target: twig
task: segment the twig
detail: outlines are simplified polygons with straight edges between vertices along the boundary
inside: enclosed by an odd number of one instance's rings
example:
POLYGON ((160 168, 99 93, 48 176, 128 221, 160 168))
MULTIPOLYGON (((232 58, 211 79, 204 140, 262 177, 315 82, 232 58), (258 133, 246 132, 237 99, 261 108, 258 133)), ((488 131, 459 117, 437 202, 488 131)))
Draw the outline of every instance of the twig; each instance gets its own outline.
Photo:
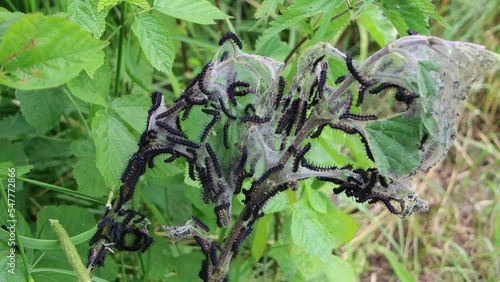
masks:
MULTIPOLYGON (((301 39, 297 44, 289 53, 285 59, 284 62, 286 66, 293 55, 307 40, 311 38, 311 34, 308 34, 308 35, 301 39)), ((347 9, 334 16, 330 19, 330 23, 331 22, 335 20, 340 17, 349 12, 350 9, 347 9)), ((320 27, 316 27, 313 31, 312 33, 316 32, 319 28, 320 27)))

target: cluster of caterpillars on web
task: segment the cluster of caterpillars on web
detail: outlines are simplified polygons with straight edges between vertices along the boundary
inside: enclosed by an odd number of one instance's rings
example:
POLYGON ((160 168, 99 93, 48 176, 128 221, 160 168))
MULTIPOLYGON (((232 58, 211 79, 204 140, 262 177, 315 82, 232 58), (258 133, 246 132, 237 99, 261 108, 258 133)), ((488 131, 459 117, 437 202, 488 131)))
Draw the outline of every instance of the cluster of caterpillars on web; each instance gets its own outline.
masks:
MULTIPOLYGON (((409 106, 418 95, 396 85, 374 81, 356 68, 350 55, 339 55, 350 73, 337 78, 332 86, 327 83, 329 65, 322 55, 303 60, 297 65, 297 75, 289 85, 281 75, 283 64, 269 58, 243 53, 241 40, 234 33, 227 33, 219 42, 220 48, 214 59, 206 65, 175 101, 168 103, 160 92, 152 93, 152 105, 148 113, 147 128, 140 138, 137 151, 130 159, 121 177, 122 185, 116 198, 106 209, 106 213, 98 225, 98 231, 89 243, 95 246, 89 253, 88 269, 103 265, 106 252, 114 249, 125 251, 145 251, 153 242, 142 214, 124 207, 132 199, 139 177, 149 168, 154 168, 154 158, 159 157, 167 164, 181 158, 187 163, 190 178, 201 183, 201 197, 206 204, 214 203, 217 227, 227 227, 231 225, 231 208, 234 195, 239 195, 245 207, 238 220, 243 222, 239 231, 231 241, 230 252, 237 254, 241 243, 252 231, 252 227, 256 220, 264 215, 263 207, 274 196, 288 189, 296 189, 298 181, 311 177, 335 184, 334 193, 344 193, 360 202, 382 202, 392 213, 399 214, 404 208, 404 202, 374 191, 372 187, 387 187, 391 181, 380 175, 376 169, 355 169, 350 165, 342 167, 320 164, 308 157, 312 148, 311 139, 318 138, 326 127, 360 137, 365 146, 366 155, 373 160, 367 141, 356 124, 377 119, 376 115, 362 115, 351 113, 352 104, 361 105, 365 94, 376 95, 390 88, 395 89, 395 99, 409 106), (340 95, 337 90, 347 81, 359 83, 358 95, 346 90, 340 95), (401 206, 395 208, 394 201, 401 206)), ((209 228, 197 218, 192 218, 183 230, 166 228, 169 237, 191 237, 198 243, 206 256, 199 276, 205 281, 214 267, 218 267, 221 246, 203 235, 209 228)))

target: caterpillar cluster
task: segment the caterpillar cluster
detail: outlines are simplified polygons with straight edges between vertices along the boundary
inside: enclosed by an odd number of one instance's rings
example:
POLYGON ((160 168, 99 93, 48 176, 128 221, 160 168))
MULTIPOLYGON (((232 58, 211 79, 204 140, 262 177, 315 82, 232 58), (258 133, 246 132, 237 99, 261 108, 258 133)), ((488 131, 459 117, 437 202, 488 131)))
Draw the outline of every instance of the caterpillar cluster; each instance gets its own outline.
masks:
POLYGON ((279 163, 274 165, 273 165, 267 170, 258 178, 253 181, 251 186, 249 190, 244 190, 243 193, 245 194, 245 198, 244 203, 246 204, 250 202, 255 196, 257 190, 259 186, 273 174, 277 172, 282 170, 284 168, 284 164, 283 163, 279 163))
POLYGON ((197 235, 194 235, 193 238, 200 247, 202 251, 206 258, 202 261, 202 265, 199 274, 199 278, 203 281, 209 281, 209 276, 212 268, 217 265, 217 251, 220 250, 220 245, 216 242, 212 241, 208 239, 205 239, 197 235))
POLYGON ((391 213, 398 215, 402 214, 405 208, 403 200, 397 199, 381 193, 372 190, 377 184, 386 189, 389 185, 388 181, 384 176, 380 175, 376 169, 369 169, 367 170, 357 169, 353 171, 359 175, 362 180, 362 182, 350 176, 346 181, 339 179, 324 177, 318 177, 318 180, 329 182, 340 186, 333 189, 334 194, 339 194, 343 192, 349 197, 354 197, 358 203, 368 202, 369 204, 373 204, 377 202, 382 202, 391 213), (399 210, 392 203, 394 201, 400 204, 399 210))
MULTIPOLYGON (((370 121, 378 119, 373 115, 362 115, 351 112, 354 98, 351 92, 333 102, 338 112, 327 118, 320 116, 323 106, 330 102, 328 96, 334 88, 327 84, 330 68, 324 55, 316 58, 309 63, 304 74, 309 80, 303 83, 294 81, 287 91, 285 79, 279 75, 266 77, 263 73, 265 68, 251 68, 251 60, 233 60, 228 57, 241 54, 242 42, 234 33, 228 33, 219 40, 221 51, 216 59, 206 64, 181 95, 168 107, 162 94, 156 91, 152 94, 146 129, 141 136, 138 150, 130 159, 121 177, 122 185, 112 207, 98 224, 98 231, 90 240, 90 245, 105 242, 89 253, 89 266, 103 266, 105 254, 111 246, 119 250, 144 252, 154 241, 145 227, 141 227, 144 216, 137 212, 125 209, 124 205, 132 199, 135 187, 147 168, 154 168, 156 156, 165 156, 164 162, 172 162, 182 157, 187 163, 189 177, 201 184, 201 197, 205 204, 214 204, 217 227, 227 227, 231 221, 233 195, 244 194, 244 205, 243 222, 238 231, 232 234, 233 242, 228 243, 233 255, 237 254, 243 241, 252 231, 252 227, 256 220, 264 215, 264 206, 279 193, 297 187, 296 175, 312 175, 318 179, 338 185, 333 193, 344 193, 360 202, 383 202, 392 213, 402 213, 393 205, 394 199, 375 191, 374 187, 387 187, 392 184, 375 170, 354 170, 359 177, 334 178, 336 170, 353 170, 350 166, 339 168, 335 166, 319 164, 306 157, 313 145, 303 139, 320 137, 325 127, 359 135, 365 146, 369 158, 374 160, 366 140, 353 121, 370 121), (251 80, 254 74, 260 79, 256 84, 251 80), (229 43, 233 46, 233 53, 227 48, 229 43), (204 126, 198 126, 200 121, 194 118, 201 118, 204 126)), ((377 94, 391 87, 397 88, 396 100, 409 105, 419 96, 398 86, 374 81, 354 67, 351 56, 347 55, 345 60, 348 71, 360 85, 355 105, 359 106, 364 103, 365 93, 377 94)), ((213 269, 217 266, 219 245, 205 237, 205 232, 209 232, 209 227, 194 216, 189 226, 196 226, 196 234, 190 234, 205 255, 199 275, 202 280, 208 281, 213 269)), ((341 76, 335 80, 335 84, 342 83, 347 76, 341 76)))
POLYGON ((89 253, 87 267, 93 266, 102 267, 104 264, 105 255, 109 249, 105 246, 112 246, 120 251, 137 252, 144 252, 150 247, 153 242, 153 238, 149 234, 148 229, 136 226, 144 220, 145 220, 145 216, 136 211, 123 209, 118 212, 118 216, 121 217, 121 222, 118 217, 114 218, 109 217, 109 211, 107 211, 108 216, 101 219, 97 225, 98 229, 97 231, 89 241, 89 245, 91 246, 97 243, 101 239, 105 241, 98 250, 92 249, 89 253), (106 228, 107 232, 104 232, 106 228))
MULTIPOLYGON (((347 68, 350 74, 359 82, 360 86, 358 90, 358 95, 356 105, 358 107, 362 105, 364 101, 365 92, 367 91, 371 94, 378 94, 387 89, 394 88, 397 90, 395 97, 396 100, 405 104, 407 111, 415 99, 419 97, 419 95, 397 85, 390 83, 378 83, 371 79, 366 79, 356 68, 353 63, 351 54, 347 54, 345 59, 347 68)), ((345 105, 344 112, 339 118, 341 119, 348 119, 362 121, 369 121, 379 119, 374 115, 363 115, 351 113, 351 109, 353 97, 353 94, 348 94, 345 105)), ((339 84, 345 80, 346 76, 344 75, 339 77, 335 80, 335 84, 339 84)), ((389 61, 378 70, 382 71, 393 62, 389 61)), ((419 35, 419 34, 411 30, 408 30, 409 35, 419 35)))

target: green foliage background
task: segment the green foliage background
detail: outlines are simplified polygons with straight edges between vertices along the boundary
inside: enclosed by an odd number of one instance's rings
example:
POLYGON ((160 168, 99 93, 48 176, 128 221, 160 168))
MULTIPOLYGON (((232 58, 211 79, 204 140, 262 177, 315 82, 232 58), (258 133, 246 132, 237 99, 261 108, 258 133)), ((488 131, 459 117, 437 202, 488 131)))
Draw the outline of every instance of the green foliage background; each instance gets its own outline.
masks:
MULTIPOLYGON (((495 1, 477 1, 489 8, 470 28, 464 28, 476 15, 470 12, 461 18, 454 15, 453 6, 464 12, 475 7, 471 3, 442 5, 438 11, 428 0, 381 1, 299 0, 290 2, 281 0, 249 1, 116 0, 0 1, 0 176, 6 180, 8 167, 16 167, 16 205, 19 235, 25 245, 25 258, 17 257, 17 276, 11 277, 4 270, 8 249, 4 241, 7 233, 1 230, 0 281, 25 281, 29 275, 37 281, 65 281, 75 279, 62 252, 53 241, 55 237, 48 225, 48 219, 57 218, 78 243, 76 247, 85 263, 88 250, 88 240, 111 190, 119 186, 119 177, 145 126, 151 91, 160 90, 164 93, 167 104, 179 96, 184 87, 214 55, 219 37, 227 31, 235 31, 244 41, 244 50, 288 62, 285 71, 289 81, 295 68, 296 54, 307 47, 320 41, 326 41, 348 53, 359 54, 359 60, 411 29, 426 35, 440 35, 449 40, 471 40, 479 44, 484 43, 477 33, 488 28, 488 15, 495 14, 495 1)), ((331 187, 321 185, 306 180, 298 191, 278 195, 266 208, 266 216, 259 221, 252 235, 245 241, 238 257, 232 261, 230 281, 268 280, 297 281, 357 281, 370 267, 363 268, 362 257, 349 253, 350 245, 361 223, 330 200, 331 187)), ((168 243, 162 237, 160 226, 181 224, 194 215, 206 222, 221 241, 226 230, 217 230, 212 208, 202 203, 198 184, 186 180, 184 162, 167 165, 159 163, 141 179, 133 202, 134 208, 146 214, 152 223, 156 243, 144 254, 119 254, 108 258, 105 267, 96 272, 96 280, 196 281, 202 258, 199 248, 192 242, 168 243)), ((363 146, 359 140, 337 132, 327 132, 326 137, 318 140, 321 149, 312 152, 317 160, 341 164, 348 162, 343 151, 357 152, 363 146)), ((394 277, 402 281, 412 281, 419 273, 419 269, 397 261, 401 253, 379 248, 394 270, 394 277)), ((363 153, 353 153, 353 157, 360 167, 367 168, 371 164, 363 153)), ((473 279, 481 277, 493 280, 495 269, 484 276, 470 275, 473 279)), ((8 217, 3 207, 0 211, 0 224, 8 217)), ((237 214, 243 206, 237 202, 232 213, 237 214)), ((497 253, 500 241, 491 242, 497 253)), ((497 215, 495 225, 500 235, 499 219, 497 215)), ((488 44, 498 49, 498 40, 488 44)))

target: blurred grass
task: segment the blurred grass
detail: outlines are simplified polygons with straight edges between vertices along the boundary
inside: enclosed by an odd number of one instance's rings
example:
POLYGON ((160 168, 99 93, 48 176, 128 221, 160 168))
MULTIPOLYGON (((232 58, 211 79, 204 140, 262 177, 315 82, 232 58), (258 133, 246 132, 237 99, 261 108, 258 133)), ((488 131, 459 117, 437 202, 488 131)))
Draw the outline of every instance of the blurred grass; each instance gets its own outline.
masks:
MULTIPOLYGON (((499 93, 500 83, 498 79, 499 69, 491 70, 488 77, 473 87, 470 99, 466 102, 458 121, 458 136, 447 157, 429 171, 418 176, 414 183, 417 194, 428 202, 431 211, 423 214, 414 214, 404 221, 388 213, 382 205, 368 207, 347 201, 352 208, 358 208, 363 212, 352 215, 363 224, 355 239, 345 247, 344 256, 350 259, 363 281, 407 281, 404 276, 398 276, 386 257, 379 250, 383 248, 396 256, 398 262, 418 281, 496 281, 500 275, 500 138, 499 93)), ((448 30, 435 23, 431 23, 431 34, 450 40, 467 41, 483 45, 488 49, 498 53, 500 49, 500 39, 499 8, 498 1, 474 1, 474 3, 444 0, 434 2, 440 13, 453 28, 448 30)))

